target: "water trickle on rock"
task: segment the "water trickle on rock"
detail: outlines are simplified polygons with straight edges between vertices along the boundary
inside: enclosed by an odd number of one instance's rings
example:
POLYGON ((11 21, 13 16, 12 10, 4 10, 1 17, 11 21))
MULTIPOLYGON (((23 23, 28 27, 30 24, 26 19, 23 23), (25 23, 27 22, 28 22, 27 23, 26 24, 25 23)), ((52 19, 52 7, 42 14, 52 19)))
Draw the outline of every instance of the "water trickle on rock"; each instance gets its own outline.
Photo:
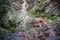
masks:
POLYGON ((22 25, 18 25, 20 26, 15 29, 17 29, 21 28, 25 29, 26 25, 27 22, 31 19, 33 19, 29 16, 28 16, 27 12, 28 13, 26 10, 26 9, 28 5, 26 1, 27 0, 22 0, 24 1, 22 5, 22 9, 18 11, 17 20, 22 22, 20 24, 22 25))

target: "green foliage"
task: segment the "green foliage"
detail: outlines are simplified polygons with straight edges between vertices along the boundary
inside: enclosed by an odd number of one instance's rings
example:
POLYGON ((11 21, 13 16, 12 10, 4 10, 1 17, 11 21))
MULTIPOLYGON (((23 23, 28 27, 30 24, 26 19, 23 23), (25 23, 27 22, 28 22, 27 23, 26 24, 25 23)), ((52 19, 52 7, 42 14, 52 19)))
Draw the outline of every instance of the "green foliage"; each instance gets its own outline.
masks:
POLYGON ((11 8, 11 0, 0 0, 0 10, 1 8, 0 12, 0 16, 2 13, 2 15, 7 13, 10 8, 11 10, 10 6, 11 8))
POLYGON ((6 40, 4 39, 6 36, 7 32, 11 32, 14 31, 15 27, 16 29, 17 23, 16 22, 16 18, 13 12, 12 7, 12 0, 0 0, 0 40, 6 40))
POLYGON ((7 23, 8 19, 7 15, 8 11, 12 10, 11 9, 11 2, 13 1, 9 0, 0 0, 0 27, 3 28, 4 28, 7 23))
POLYGON ((5 40, 5 38, 7 34, 6 30, 5 30, 1 28, 0 29, 0 40, 5 40))
POLYGON ((8 20, 8 22, 6 26, 3 28, 9 31, 7 32, 11 32, 15 30, 13 29, 16 28, 17 24, 15 20, 8 20))
POLYGON ((33 8, 28 11, 28 12, 31 16, 35 16, 35 12, 37 8, 37 6, 34 6, 33 8))
POLYGON ((0 21, 0 27, 4 30, 10 31, 11 33, 12 29, 13 31, 16 26, 17 25, 16 20, 16 16, 13 11, 12 8, 12 0, 0 0, 0 16, 1 14, 0 19, 1 23, 0 21))

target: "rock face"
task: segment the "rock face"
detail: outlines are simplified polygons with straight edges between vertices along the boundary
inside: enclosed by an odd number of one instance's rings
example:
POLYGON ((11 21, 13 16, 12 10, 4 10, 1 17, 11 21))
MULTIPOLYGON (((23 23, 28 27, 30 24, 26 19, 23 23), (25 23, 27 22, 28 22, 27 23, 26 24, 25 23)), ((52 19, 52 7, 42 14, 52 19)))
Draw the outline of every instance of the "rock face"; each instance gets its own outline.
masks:
POLYGON ((55 26, 53 26, 48 23, 46 22, 48 21, 46 21, 41 18, 35 18, 34 21, 34 28, 32 30, 25 32, 13 33, 13 34, 8 36, 8 40, 56 40, 56 31, 53 30, 57 27, 55 26), (43 29, 46 28, 45 30, 43 29), (36 24, 37 24, 37 25, 36 26, 36 24))
POLYGON ((35 22, 35 27, 37 27, 38 26, 40 30, 40 36, 41 36, 45 37, 42 39, 46 40, 57 40, 55 39, 56 37, 56 32, 53 30, 57 27, 55 26, 53 26, 48 23, 47 22, 47 21, 41 18, 36 18, 34 24, 35 22), (42 31, 45 27, 46 28, 45 33, 42 31), (45 38, 46 39, 44 39, 44 38, 45 38))
MULTIPOLYGON (((21 9, 23 2, 23 0, 13 0, 13 8, 16 10, 21 9)), ((27 9, 29 9, 35 5, 34 2, 34 0, 26 0, 26 1, 28 5, 26 5, 27 7, 27 9)))
MULTIPOLYGON (((7 40, 56 40, 56 31, 54 31, 56 27, 57 26, 54 26, 49 23, 47 23, 49 22, 44 19, 40 18, 35 18, 34 21, 34 25, 33 23, 34 27, 33 29, 28 31, 27 29, 27 32, 21 32, 23 31, 16 33, 18 32, 15 33, 11 33, 13 34, 9 35, 7 40)), ((56 5, 60 3, 60 1, 58 0, 59 1, 55 0, 45 0, 43 1, 39 0, 41 1, 37 0, 26 0, 27 4, 26 6, 27 8, 25 9, 29 10, 33 7, 36 6, 40 7, 36 10, 39 10, 41 13, 42 9, 45 13, 54 14, 52 15, 57 15, 58 14, 60 10, 58 9, 60 9, 59 6, 60 5, 56 5)), ((13 4, 13 8, 17 11, 22 9, 23 0, 14 0, 13 4)))
MULTIPOLYGON (((35 6, 39 6, 38 10, 42 11, 43 9, 45 13, 48 13, 56 15, 59 13, 60 13, 60 8, 58 7, 60 7, 59 3, 60 5, 60 0, 43 0, 45 1, 37 0, 26 0, 26 1, 28 5, 25 6, 27 6, 27 10, 31 10, 30 9, 35 6)), ((15 9, 17 9, 18 10, 19 8, 20 10, 23 2, 23 0, 14 0, 13 4, 15 9)))
POLYGON ((13 0, 13 4, 12 5, 15 10, 21 10, 22 5, 23 1, 24 0, 13 0))
POLYGON ((60 1, 59 0, 51 0, 47 2, 48 5, 45 7, 45 11, 46 13, 55 14, 57 15, 58 13, 60 13, 60 8, 59 7, 60 5, 59 5, 60 3, 59 3, 60 1), (59 2, 58 1, 59 1, 59 2), (49 3, 49 4, 48 3, 49 3))

